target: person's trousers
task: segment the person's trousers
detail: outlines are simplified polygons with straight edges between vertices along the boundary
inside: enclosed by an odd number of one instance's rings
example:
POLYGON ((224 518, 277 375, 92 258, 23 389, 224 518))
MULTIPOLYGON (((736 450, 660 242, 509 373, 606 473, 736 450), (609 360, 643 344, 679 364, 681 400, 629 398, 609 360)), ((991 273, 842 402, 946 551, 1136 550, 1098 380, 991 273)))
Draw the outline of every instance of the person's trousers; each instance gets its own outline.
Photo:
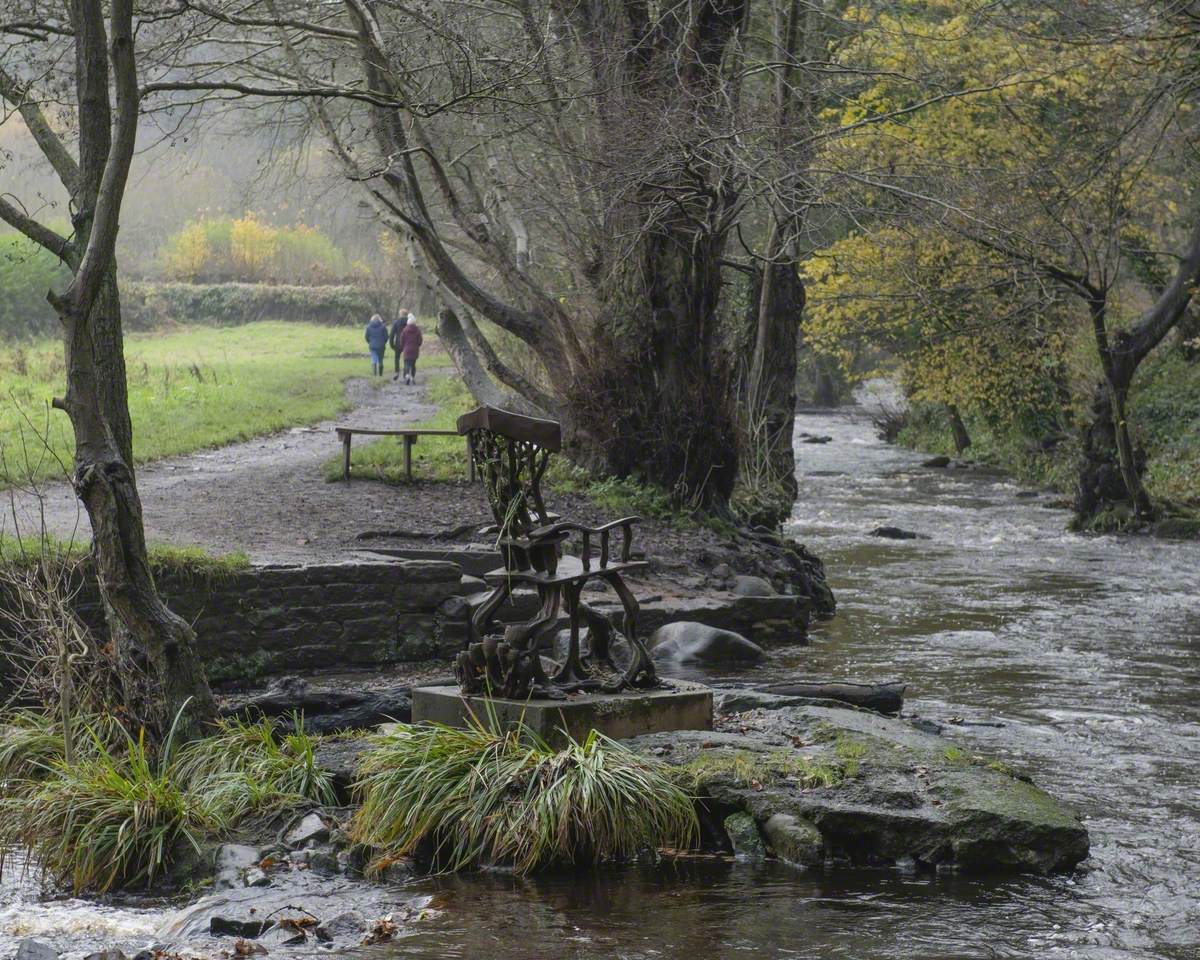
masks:
POLYGON ((412 378, 415 381, 417 358, 410 359, 406 358, 404 360, 404 375, 406 379, 412 378))
POLYGON ((399 374, 401 367, 401 355, 398 350, 394 352, 394 373, 399 374))
POLYGON ((382 375, 384 364, 384 353, 383 349, 377 350, 371 347, 370 352, 372 359, 372 371, 373 375, 382 375))

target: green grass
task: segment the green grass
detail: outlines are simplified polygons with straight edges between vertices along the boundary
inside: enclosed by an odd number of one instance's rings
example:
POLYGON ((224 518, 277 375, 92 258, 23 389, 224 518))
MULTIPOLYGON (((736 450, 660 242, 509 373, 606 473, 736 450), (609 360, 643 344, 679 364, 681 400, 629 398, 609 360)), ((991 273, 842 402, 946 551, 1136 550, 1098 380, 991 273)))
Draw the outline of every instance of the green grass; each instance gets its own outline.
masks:
POLYGON ((696 790, 709 780, 726 779, 745 787, 781 779, 790 780, 803 789, 834 786, 848 776, 846 765, 852 762, 856 774, 858 757, 837 764, 807 757, 790 750, 781 750, 765 755, 744 750, 701 752, 689 762, 672 770, 672 776, 687 789, 696 790))
MULTIPOLYGON (((249 555, 241 551, 213 555, 202 547, 152 543, 147 548, 149 562, 156 576, 175 575, 191 578, 212 580, 230 577, 250 568, 249 555)), ((0 532, 0 566, 34 564, 42 561, 64 564, 81 562, 88 557, 91 545, 78 541, 66 541, 47 534, 36 537, 16 537, 0 532)))
MULTIPOLYGON (((267 321, 229 328, 196 327, 126 337, 126 359, 136 461, 143 462, 229 443, 334 416, 347 409, 343 383, 349 377, 369 375, 370 368, 360 325, 337 327, 267 321)), ((59 476, 72 459, 73 435, 65 414, 48 409, 50 399, 65 392, 65 371, 61 343, 45 340, 0 349, 0 450, 8 480, 59 476)), ((445 355, 431 350, 425 366, 446 362, 445 355)))
POLYGON ((699 833, 694 804, 687 792, 672 782, 664 769, 593 731, 583 742, 570 741, 564 749, 555 751, 525 728, 500 733, 493 722, 481 722, 463 730, 436 725, 406 725, 375 739, 363 762, 357 788, 363 803, 354 820, 354 839, 378 850, 380 864, 414 852, 427 839, 437 847, 432 862, 444 871, 468 870, 482 863, 509 864, 517 874, 560 863, 596 863, 633 857, 644 849, 693 846, 699 833))
POLYGON ((170 739, 159 755, 152 755, 142 739, 131 737, 111 719, 82 717, 72 723, 72 756, 69 760, 60 723, 46 714, 30 711, 0 716, 0 863, 4 850, 19 849, 55 882, 77 892, 151 885, 187 852, 199 852, 204 841, 223 836, 246 817, 337 801, 330 775, 315 764, 315 743, 298 722, 295 731, 274 720, 221 722, 212 736, 178 747, 170 739))

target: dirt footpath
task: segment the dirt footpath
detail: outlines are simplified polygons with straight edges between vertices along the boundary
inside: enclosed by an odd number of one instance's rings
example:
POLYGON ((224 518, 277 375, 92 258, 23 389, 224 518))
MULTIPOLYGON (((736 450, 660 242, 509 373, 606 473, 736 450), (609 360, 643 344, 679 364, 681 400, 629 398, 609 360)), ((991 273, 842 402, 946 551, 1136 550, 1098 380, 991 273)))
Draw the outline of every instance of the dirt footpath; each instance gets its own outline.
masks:
MULTIPOLYGON (((465 444, 462 481, 438 482, 417 478, 412 484, 390 485, 373 479, 327 482, 321 466, 341 451, 333 428, 337 424, 389 430, 424 421, 437 412, 420 387, 406 387, 389 379, 378 387, 366 379, 350 380, 345 388, 356 407, 336 420, 146 465, 137 470, 148 542, 201 547, 213 553, 246 552, 254 562, 305 562, 345 559, 353 551, 376 548, 456 549, 469 545, 490 548, 492 537, 480 533, 492 521, 482 484, 467 484, 465 444)), ((749 535, 722 536, 704 526, 648 519, 638 525, 635 546, 651 563, 649 570, 631 580, 658 597, 693 596, 729 579, 732 572, 756 574, 781 583, 794 577, 793 562, 749 535)), ((47 529, 60 538, 85 541, 91 536, 86 517, 66 483, 44 487, 41 507, 47 529)), ((597 525, 616 518, 583 495, 547 490, 549 508, 576 521, 597 525)), ((33 494, 9 491, 10 501, 0 520, 0 532, 12 533, 15 515, 25 536, 38 530, 39 501, 33 494)))
MULTIPOLYGON (((424 421, 436 412, 420 387, 407 387, 388 378, 378 388, 368 379, 350 379, 345 387, 355 409, 331 421, 141 466, 136 477, 144 508, 146 533, 150 542, 201 546, 213 552, 245 551, 256 561, 319 559, 344 554, 363 529, 398 526, 401 514, 413 507, 407 490, 374 482, 327 483, 321 465, 341 452, 333 429, 336 423, 389 430, 424 421)), ((87 517, 66 483, 49 485, 42 491, 46 527, 59 538, 90 539, 87 517)), ((0 532, 13 533, 15 518, 22 534, 34 534, 38 528, 38 499, 28 492, 12 492, 0 523, 0 532)))

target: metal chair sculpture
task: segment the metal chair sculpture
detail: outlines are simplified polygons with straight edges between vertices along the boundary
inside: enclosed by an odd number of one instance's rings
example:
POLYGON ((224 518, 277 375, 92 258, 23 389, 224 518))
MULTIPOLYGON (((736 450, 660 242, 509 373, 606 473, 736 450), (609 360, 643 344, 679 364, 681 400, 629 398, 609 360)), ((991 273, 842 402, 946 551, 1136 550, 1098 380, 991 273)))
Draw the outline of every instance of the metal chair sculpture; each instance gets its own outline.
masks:
POLYGON ((463 693, 487 693, 504 698, 557 697, 579 690, 614 692, 630 687, 648 688, 659 685, 653 663, 637 634, 638 603, 621 576, 625 572, 649 566, 645 561, 632 559, 633 526, 640 518, 628 517, 595 527, 558 519, 547 511, 540 487, 551 454, 561 449, 560 424, 483 406, 457 419, 458 432, 468 436, 471 455, 485 486, 496 524, 497 544, 504 565, 486 576, 493 590, 471 616, 468 646, 456 659, 456 675, 463 693), (586 583, 599 578, 613 588, 624 607, 623 632, 632 658, 621 671, 612 660, 613 625, 580 598, 586 583), (533 586, 539 595, 541 609, 533 619, 496 631, 496 612, 519 585, 533 586), (549 675, 543 665, 540 650, 542 636, 557 623, 563 606, 570 621, 570 644, 564 661, 549 675), (589 651, 581 655, 581 627, 588 626, 589 651), (619 553, 614 553, 613 531, 622 531, 619 553), (578 535, 578 553, 565 550, 578 535))

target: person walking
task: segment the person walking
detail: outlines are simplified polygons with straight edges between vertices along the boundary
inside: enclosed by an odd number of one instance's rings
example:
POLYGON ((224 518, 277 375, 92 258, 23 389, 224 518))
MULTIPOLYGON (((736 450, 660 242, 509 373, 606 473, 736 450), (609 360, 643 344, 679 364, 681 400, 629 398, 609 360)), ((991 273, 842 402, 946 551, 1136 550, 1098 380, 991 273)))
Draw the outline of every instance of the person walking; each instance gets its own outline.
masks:
POLYGON ((407 323, 409 314, 405 308, 401 308, 391 326, 389 336, 389 344, 393 350, 394 364, 394 381, 399 380, 401 367, 401 351, 400 336, 407 323))
POLYGON ((416 366, 423 340, 423 336, 414 316, 410 313, 407 318, 407 322, 400 334, 399 340, 404 362, 404 382, 415 384, 416 380, 416 366))
POLYGON ((382 376, 384 369, 384 356, 388 340, 388 331, 380 316, 376 314, 370 318, 365 331, 365 339, 368 345, 372 360, 372 374, 376 376, 382 376))

